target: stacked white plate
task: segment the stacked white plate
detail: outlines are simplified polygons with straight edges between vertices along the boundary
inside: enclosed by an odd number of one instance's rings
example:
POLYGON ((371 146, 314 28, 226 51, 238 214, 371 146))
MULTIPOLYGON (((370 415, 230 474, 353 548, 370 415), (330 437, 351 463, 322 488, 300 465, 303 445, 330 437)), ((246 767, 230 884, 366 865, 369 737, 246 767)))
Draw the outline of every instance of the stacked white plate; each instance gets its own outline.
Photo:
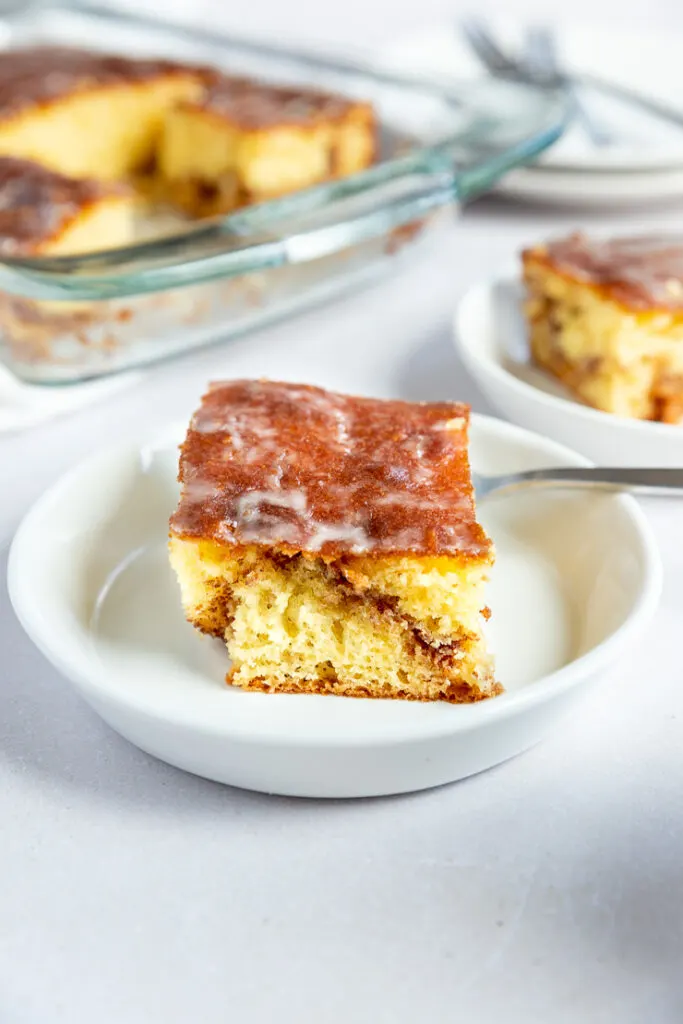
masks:
MULTIPOLYGON (((533 166, 512 172, 498 189, 515 198, 566 205, 615 206, 669 201, 683 198, 683 125, 668 123, 586 85, 578 91, 593 120, 611 134, 609 145, 596 146, 578 122, 570 127, 563 138, 533 166)), ((683 66, 680 61, 680 42, 675 36, 613 26, 573 26, 557 27, 556 38, 564 70, 578 75, 594 75, 683 111, 683 66)), ((439 78, 448 77, 459 79, 482 73, 482 69, 459 34, 456 20, 391 44, 382 61, 393 68, 439 78)), ((513 52, 522 45, 520 30, 496 23, 493 27, 497 39, 513 52)))

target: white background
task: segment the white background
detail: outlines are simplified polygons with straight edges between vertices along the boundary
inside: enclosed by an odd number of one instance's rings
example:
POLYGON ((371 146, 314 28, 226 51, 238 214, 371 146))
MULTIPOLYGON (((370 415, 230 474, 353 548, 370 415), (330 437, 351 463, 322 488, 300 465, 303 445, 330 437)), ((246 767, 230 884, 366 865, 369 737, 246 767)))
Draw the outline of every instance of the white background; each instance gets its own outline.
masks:
MULTIPOLYGON (((321 803, 271 798, 222 788, 156 763, 108 731, 20 633, 3 588, 0 594, 0 1024, 166 1024, 291 1021, 355 1024, 470 1022, 474 1024, 675 1024, 683 1019, 683 673, 680 654, 683 617, 683 553, 680 504, 665 502, 647 506, 666 560, 665 596, 653 630, 629 662, 603 683, 544 745, 489 773, 437 791, 385 800, 321 803)), ((612 230, 675 222, 683 210, 584 217, 525 209, 489 200, 469 210, 441 247, 380 286, 318 312, 153 372, 139 385, 85 412, 0 442, 0 541, 5 548, 25 508, 65 469, 111 438, 140 437, 188 412, 209 377, 259 374, 305 380, 347 390, 415 398, 457 397, 488 411, 453 357, 448 318, 460 293, 535 237, 580 223, 612 230)), ((193 12, 244 32, 374 47, 417 25, 457 15, 444 0, 318 2, 259 0, 227 6, 175 1, 163 6, 170 13, 193 12)), ((683 11, 668 0, 604 5, 574 0, 567 15, 643 23, 654 17, 683 31, 683 11)), ((547 14, 546 4, 516 2, 519 13, 547 14)))

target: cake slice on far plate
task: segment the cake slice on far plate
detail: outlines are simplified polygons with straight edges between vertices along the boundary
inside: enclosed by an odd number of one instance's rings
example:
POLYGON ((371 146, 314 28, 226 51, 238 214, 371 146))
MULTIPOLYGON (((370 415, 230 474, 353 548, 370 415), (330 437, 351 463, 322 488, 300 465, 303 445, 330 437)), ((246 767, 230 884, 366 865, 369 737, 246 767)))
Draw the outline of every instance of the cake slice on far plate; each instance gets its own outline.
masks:
POLYGON ((476 701, 500 693, 481 629, 487 612, 484 589, 493 558, 492 544, 476 520, 468 457, 469 407, 450 403, 421 404, 344 396, 308 386, 262 381, 213 383, 191 423, 180 458, 181 499, 170 525, 170 558, 179 580, 186 616, 200 631, 225 639, 232 662, 230 683, 251 690, 458 702, 476 701))
POLYGON ((527 291, 526 312, 529 324, 531 353, 536 363, 553 374, 586 403, 606 412, 629 418, 676 423, 683 422, 683 237, 674 235, 625 237, 607 241, 594 240, 578 233, 523 252, 523 273, 527 291))

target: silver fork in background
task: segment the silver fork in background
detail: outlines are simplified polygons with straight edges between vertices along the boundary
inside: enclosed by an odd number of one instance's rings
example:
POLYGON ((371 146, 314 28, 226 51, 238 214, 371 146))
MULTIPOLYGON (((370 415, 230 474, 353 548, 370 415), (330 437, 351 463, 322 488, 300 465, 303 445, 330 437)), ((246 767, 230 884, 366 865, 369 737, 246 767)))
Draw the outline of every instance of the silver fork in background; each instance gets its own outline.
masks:
POLYGON ((621 491, 652 496, 683 497, 683 469, 671 468, 633 468, 565 467, 559 468, 529 471, 499 476, 485 476, 472 472, 472 479, 477 499, 480 500, 496 492, 510 492, 524 488, 576 488, 606 491, 621 491))
POLYGON ((525 37, 524 60, 531 73, 540 85, 544 80, 551 84, 565 88, 569 97, 574 115, 593 144, 601 148, 611 145, 615 142, 614 134, 609 132, 590 112, 582 100, 576 84, 561 68, 554 35, 548 27, 532 27, 527 30, 525 37))
POLYGON ((530 78, 529 71, 518 61, 511 58, 500 48, 491 32, 482 19, 469 16, 460 20, 459 27, 461 33, 472 50, 487 71, 494 76, 528 82, 530 78))
MULTIPOLYGON (((535 81, 524 61, 516 60, 507 55, 496 42, 491 32, 482 19, 469 17, 460 22, 460 32, 472 50, 486 69, 494 76, 527 83, 535 81)), ((668 124, 683 128, 683 110, 652 98, 618 83, 603 79, 599 75, 583 73, 579 76, 572 76, 568 84, 572 84, 577 80, 590 86, 606 95, 647 113, 668 124)), ((565 79, 564 88, 568 85, 565 79)))
POLYGON ((574 115, 579 119, 590 138, 597 146, 606 146, 613 141, 612 137, 589 116, 570 77, 561 71, 552 34, 546 28, 531 28, 526 34, 524 59, 514 59, 501 48, 484 19, 469 17, 463 19, 460 24, 461 31, 468 44, 487 71, 494 76, 563 90, 570 101, 574 115))

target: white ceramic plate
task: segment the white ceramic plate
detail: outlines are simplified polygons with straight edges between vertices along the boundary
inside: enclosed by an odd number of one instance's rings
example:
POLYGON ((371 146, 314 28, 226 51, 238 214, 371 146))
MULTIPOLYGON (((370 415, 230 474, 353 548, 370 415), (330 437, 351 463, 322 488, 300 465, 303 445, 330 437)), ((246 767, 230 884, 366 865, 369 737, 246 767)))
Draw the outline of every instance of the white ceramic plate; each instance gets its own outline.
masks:
MULTIPOLYGON (((617 660, 654 613, 660 585, 659 557, 641 512, 632 500, 588 493, 518 495, 486 502, 482 517, 497 543, 498 561, 490 590, 491 637, 506 695, 472 706, 345 699, 312 695, 269 695, 244 692, 224 684, 227 658, 222 643, 202 637, 183 621, 176 584, 166 559, 167 518, 176 500, 176 437, 171 434, 153 446, 112 448, 77 468, 40 499, 20 526, 10 556, 9 587, 15 609, 28 634, 108 724, 139 747, 178 767, 221 782, 262 791, 313 797, 358 797, 418 790, 456 780, 510 758, 544 737, 587 686, 617 660)), ((582 462, 578 456, 546 440, 498 421, 477 417, 472 432, 472 458, 478 471, 490 472, 582 462)))
POLYGON ((496 188, 496 192, 511 199, 542 205, 562 206, 568 209, 579 208, 615 209, 663 205, 683 199, 683 169, 664 170, 660 171, 619 173, 582 171, 565 171, 542 168, 535 165, 514 170, 503 179, 496 188))
POLYGON ((494 406, 509 419, 575 449, 596 463, 605 466, 683 467, 683 426, 637 421, 605 413, 583 404, 551 376, 531 363, 526 326, 521 307, 522 291, 517 277, 511 274, 473 288, 462 299, 455 317, 454 334, 456 347, 465 366, 494 406))

